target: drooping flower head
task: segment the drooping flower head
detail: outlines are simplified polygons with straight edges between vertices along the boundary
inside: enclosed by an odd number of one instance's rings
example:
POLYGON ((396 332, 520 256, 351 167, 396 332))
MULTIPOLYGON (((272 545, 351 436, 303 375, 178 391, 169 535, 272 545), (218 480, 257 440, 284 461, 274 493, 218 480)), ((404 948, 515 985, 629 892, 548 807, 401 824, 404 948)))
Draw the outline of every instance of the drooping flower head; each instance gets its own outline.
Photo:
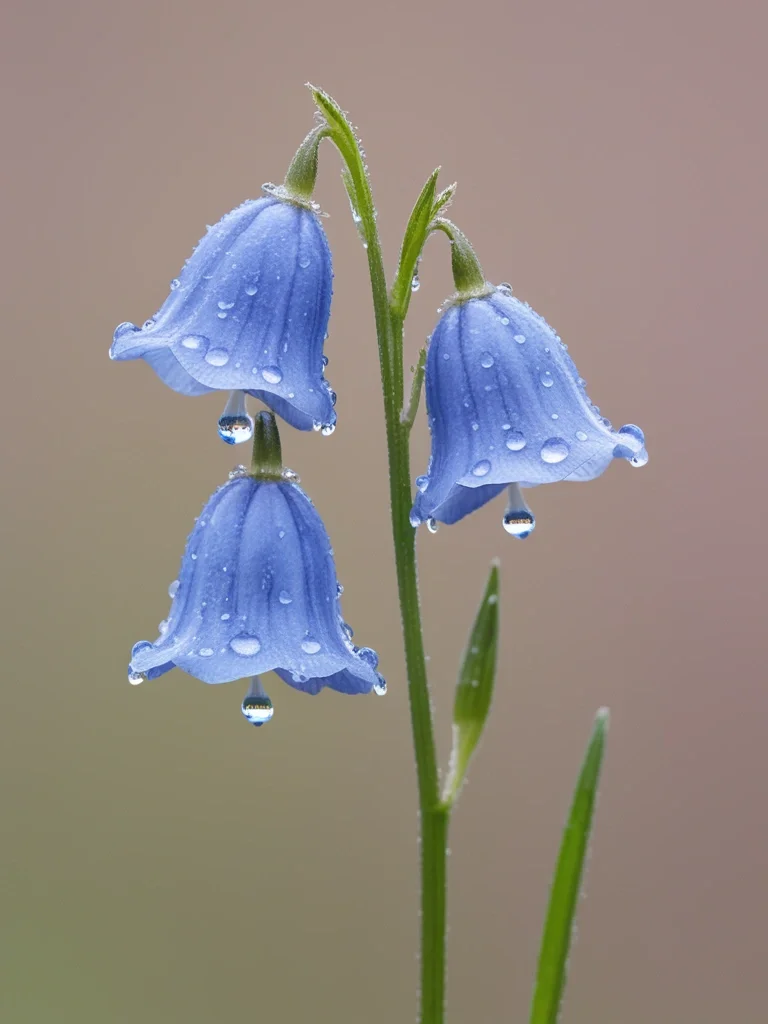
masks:
POLYGON ((427 474, 419 479, 411 522, 456 522, 512 485, 504 524, 507 531, 522 538, 533 530, 534 521, 519 489, 562 480, 585 481, 599 476, 614 458, 624 458, 637 467, 647 463, 643 432, 631 423, 616 431, 587 396, 585 385, 563 343, 545 320, 513 295, 507 284, 474 298, 456 302, 443 313, 431 338, 426 361, 426 400, 433 449, 427 474))
POLYGON ((256 396, 296 429, 333 431, 335 395, 324 378, 323 344, 327 333, 332 291, 331 256, 323 228, 311 203, 288 197, 284 189, 274 189, 272 194, 242 204, 209 229, 179 274, 159 312, 140 328, 128 322, 117 326, 109 356, 116 361, 143 358, 169 387, 185 395, 198 395, 214 390, 239 392, 240 399, 226 409, 219 429, 229 443, 249 439, 253 423, 247 415, 242 392, 256 396))
MULTIPOLYGON (((278 457, 265 459, 263 439, 274 446, 274 418, 264 412, 257 418, 255 442, 263 444, 257 473, 240 468, 208 501, 187 541, 178 580, 170 585, 171 609, 154 644, 144 641, 134 645, 129 672, 132 683, 154 678, 176 666, 207 683, 222 683, 273 671, 293 687, 314 695, 326 687, 345 693, 384 692, 385 684, 377 670, 378 657, 372 649, 356 647, 351 640, 352 632, 341 617, 340 594, 329 537, 314 506, 289 471, 283 471, 278 457)), ((255 683, 243 709, 247 718, 266 720, 262 686, 255 683)))

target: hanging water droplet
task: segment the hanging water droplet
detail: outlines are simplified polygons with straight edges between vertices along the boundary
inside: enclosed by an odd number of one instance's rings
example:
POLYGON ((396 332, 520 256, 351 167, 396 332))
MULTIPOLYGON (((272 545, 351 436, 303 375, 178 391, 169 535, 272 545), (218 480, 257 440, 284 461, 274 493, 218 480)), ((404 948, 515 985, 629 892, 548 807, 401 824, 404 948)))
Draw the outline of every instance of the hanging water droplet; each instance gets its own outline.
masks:
POLYGON ((544 371, 540 376, 540 381, 543 386, 548 388, 553 386, 554 382, 552 375, 550 371, 544 371))
POLYGON ((174 278, 170 283, 170 289, 173 291, 179 288, 181 283, 178 278, 174 278))
POLYGON ((409 522, 412 528, 416 529, 422 521, 418 514, 413 511, 409 512, 409 522))
POLYGON ((418 291, 420 287, 420 281, 418 275, 418 273, 414 273, 411 283, 411 291, 414 293, 418 291))
POLYGON ((177 593, 179 588, 180 582, 177 578, 176 580, 172 581, 168 588, 168 594, 171 599, 173 599, 177 593))
POLYGON ((142 329, 144 330, 148 330, 155 326, 156 322, 154 318, 148 318, 144 323, 142 329))
POLYGON ((161 636, 163 636, 167 633, 169 626, 169 620, 164 618, 158 625, 158 631, 161 636))
POLYGON ((336 586, 336 590, 337 598, 341 597, 341 596, 344 592, 344 588, 342 584, 338 582, 337 582, 336 586))
POLYGON ((512 451, 518 451, 523 449, 526 445, 526 440, 523 434, 519 431, 511 431, 505 441, 505 446, 512 451))
POLYGON ((323 425, 320 420, 317 420, 313 421, 312 427, 315 432, 319 432, 321 429, 323 425))
POLYGON ((644 447, 641 451, 633 455, 631 459, 629 459, 630 465, 636 468, 640 468, 647 464, 649 457, 647 452, 644 447))
POLYGON ((429 485, 429 477, 426 475, 422 475, 417 477, 415 481, 415 486, 419 492, 424 493, 427 489, 429 485))
POLYGON ((577 430, 575 437, 580 441, 586 441, 588 436, 583 430, 577 430))
POLYGON ((437 533, 439 528, 439 522, 434 518, 431 517, 427 519, 426 523, 428 531, 433 534, 437 533))
POLYGON ((130 685, 137 686, 147 681, 147 675, 144 673, 135 672, 129 669, 128 676, 128 681, 130 685))
POLYGON ((522 344, 525 343, 526 339, 525 335, 521 334, 516 334, 515 336, 514 334, 514 339, 518 344, 522 344))
POLYGON ((288 605, 292 603, 292 599, 289 593, 285 590, 281 590, 278 596, 279 603, 283 605, 288 605))
POLYGON ((479 461, 473 466, 471 471, 474 476, 481 477, 487 475, 491 468, 491 462, 486 459, 479 461))
POLYGON ((381 696, 386 695, 387 691, 387 684, 383 676, 377 673, 377 679, 373 686, 373 691, 376 695, 381 696))
POLYGON ((315 654, 319 652, 321 648, 321 644, 317 641, 308 637, 301 644, 301 649, 308 654, 315 654))
POLYGON ((218 422, 218 431, 221 438, 228 444, 238 444, 249 440, 253 437, 254 421, 247 411, 245 391, 236 390, 231 392, 223 413, 218 422))
POLYGON ((283 467, 282 474, 283 479, 289 482, 299 482, 300 480, 299 474, 287 467, 283 467))
POLYGON ((535 527, 535 518, 527 504, 517 483, 512 483, 508 489, 508 496, 507 507, 503 517, 503 526, 506 532, 520 539, 528 537, 535 527))
POLYGON ((263 689, 259 677, 255 676, 252 680, 249 690, 243 701, 241 710, 245 718, 253 725, 260 726, 271 720, 274 713, 272 701, 263 689))
POLYGON ((208 351, 205 355, 205 359, 211 366, 220 367, 226 365, 230 358, 229 354, 226 350, 219 348, 215 348, 208 351))
POLYGON ((570 452, 570 447, 564 439, 557 437, 553 437, 545 441, 540 452, 541 459, 545 462, 551 464, 556 464, 567 458, 570 452))
POLYGON ((283 377, 282 371, 277 366, 266 366, 261 371, 261 376, 266 382, 274 385, 278 384, 282 381, 283 377))
POLYGON ((244 656, 252 656, 258 653, 261 648, 261 643, 255 636, 244 634, 240 634, 230 640, 230 646, 235 653, 244 656))
POLYGON ((486 352, 482 355, 481 360, 481 366, 484 368, 491 368, 494 364, 494 359, 491 354, 486 352))
POLYGON ((323 436, 329 436, 334 433, 336 427, 335 423, 327 423, 321 425, 321 432, 323 436))

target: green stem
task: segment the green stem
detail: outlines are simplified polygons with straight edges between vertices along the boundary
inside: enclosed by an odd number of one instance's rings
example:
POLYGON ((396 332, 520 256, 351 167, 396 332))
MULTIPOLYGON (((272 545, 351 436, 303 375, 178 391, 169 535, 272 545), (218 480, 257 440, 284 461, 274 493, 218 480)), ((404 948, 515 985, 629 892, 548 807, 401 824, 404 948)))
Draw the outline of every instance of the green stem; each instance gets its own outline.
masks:
POLYGON ((422 832, 421 861, 421 1024, 444 1024, 446 846, 448 822, 448 812, 440 806, 438 769, 428 686, 417 581, 415 531, 408 520, 412 501, 408 423, 401 423, 404 393, 403 350, 403 317, 394 312, 390 302, 370 186, 356 137, 338 105, 323 91, 313 90, 314 99, 329 124, 329 136, 337 147, 349 173, 352 200, 360 220, 360 230, 366 245, 381 369, 389 466, 391 514, 398 591, 401 612, 422 832))

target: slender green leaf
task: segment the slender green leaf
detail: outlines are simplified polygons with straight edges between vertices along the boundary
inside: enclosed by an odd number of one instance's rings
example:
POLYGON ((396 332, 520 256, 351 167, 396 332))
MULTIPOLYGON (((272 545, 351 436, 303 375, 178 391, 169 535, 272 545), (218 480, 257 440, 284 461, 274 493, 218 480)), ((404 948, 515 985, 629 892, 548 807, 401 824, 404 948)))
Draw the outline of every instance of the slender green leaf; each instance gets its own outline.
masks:
POLYGON ((536 982, 530 1016, 530 1024, 556 1024, 565 987, 567 960, 572 938, 573 925, 582 879, 584 863, 592 826, 596 795, 604 752, 609 719, 608 708, 602 708, 597 713, 593 731, 576 787, 568 820, 565 829, 552 885, 540 952, 536 982))
POLYGON ((408 221, 401 248, 398 268, 391 294, 391 305, 394 313, 402 319, 406 316, 413 288, 413 284, 422 250, 428 236, 430 223, 432 219, 435 200, 436 183, 440 168, 437 168, 426 182, 414 206, 408 221))
POLYGON ((475 621, 464 658, 455 695, 453 722, 453 745, 448 776, 443 793, 443 805, 449 807, 454 803, 466 775, 469 762, 481 736, 490 709, 495 679, 499 615, 498 611, 499 579, 498 562, 493 562, 486 587, 475 621))

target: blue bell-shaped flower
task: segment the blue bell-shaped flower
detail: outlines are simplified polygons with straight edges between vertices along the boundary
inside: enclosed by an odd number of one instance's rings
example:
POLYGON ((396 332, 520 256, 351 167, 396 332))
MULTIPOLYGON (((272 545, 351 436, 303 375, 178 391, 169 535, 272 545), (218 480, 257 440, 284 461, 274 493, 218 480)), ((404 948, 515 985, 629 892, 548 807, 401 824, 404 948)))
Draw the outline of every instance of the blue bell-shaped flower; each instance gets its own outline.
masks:
POLYGON ((585 481, 599 476, 616 456, 638 467, 648 462, 641 429, 629 424, 616 431, 587 397, 585 384, 557 334, 526 304, 513 297, 509 285, 502 285, 480 296, 452 304, 441 317, 431 338, 426 363, 426 394, 432 449, 427 475, 418 478, 411 523, 457 522, 513 484, 504 524, 508 532, 520 537, 529 535, 535 522, 518 489, 562 480, 585 481))
MULTIPOLYGON (((140 328, 127 322, 117 327, 109 356, 116 361, 143 358, 170 388, 189 396, 215 390, 243 392, 256 396, 291 425, 304 431, 313 428, 331 433, 335 423, 335 395, 324 377, 323 345, 327 332, 332 290, 331 253, 320 221, 310 202, 288 197, 284 189, 274 189, 271 195, 245 202, 209 229, 185 265, 158 313, 140 328)), ((243 404, 235 421, 227 408, 219 426, 222 437, 232 443, 250 438, 251 423, 243 404)))
MULTIPOLYGON (((154 644, 143 641, 133 647, 128 679, 134 683, 157 677, 176 666, 207 683, 222 683, 275 671, 288 684, 313 695, 326 687, 345 693, 385 692, 385 682, 377 671, 378 656, 372 649, 356 647, 351 641, 352 632, 342 618, 333 554, 324 525, 312 503, 291 474, 280 466, 278 441, 277 457, 261 461, 250 474, 241 466, 209 500, 188 539, 178 580, 170 585, 171 609, 154 644)), ((271 707, 259 683, 255 683, 242 711, 257 725, 269 719, 271 707)), ((276 433, 273 416, 263 412, 256 421, 256 437, 273 444, 276 433)))

